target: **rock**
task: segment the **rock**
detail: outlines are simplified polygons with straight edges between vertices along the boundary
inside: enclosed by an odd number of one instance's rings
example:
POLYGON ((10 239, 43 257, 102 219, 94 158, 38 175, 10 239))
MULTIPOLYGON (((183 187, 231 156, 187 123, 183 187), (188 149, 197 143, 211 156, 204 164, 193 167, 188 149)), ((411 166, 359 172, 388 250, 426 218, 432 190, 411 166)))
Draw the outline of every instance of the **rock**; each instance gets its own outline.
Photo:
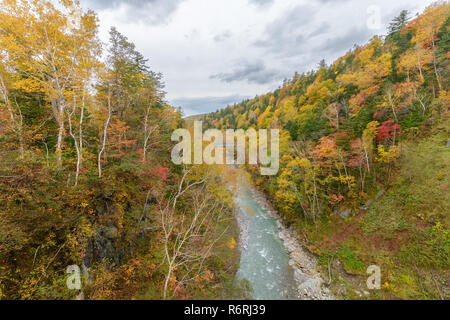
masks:
POLYGON ((85 292, 81 291, 76 295, 75 300, 84 300, 84 293, 85 292))
POLYGON ((352 210, 351 209, 347 209, 341 210, 337 209, 333 212, 336 214, 340 216, 341 218, 346 219, 350 217, 352 213, 352 210))
POLYGON ((450 139, 448 139, 446 145, 448 147, 450 147, 450 139))
POLYGON ((305 280, 299 285, 298 289, 308 293, 319 292, 321 291, 321 284, 322 282, 318 279, 314 278, 310 278, 305 280))
POLYGON ((105 237, 109 239, 113 239, 117 238, 118 234, 118 229, 116 227, 112 226, 110 227, 105 227, 104 232, 105 237))
POLYGON ((383 196, 386 191, 384 190, 386 189, 383 189, 379 191, 376 196, 375 200, 377 200, 382 196, 383 196))
POLYGON ((361 210, 368 210, 371 205, 377 200, 383 196, 386 191, 384 190, 386 189, 383 189, 379 191, 376 196, 375 199, 371 199, 367 200, 367 201, 364 206, 360 207, 361 210))
POLYGON ((113 226, 102 226, 97 231, 88 241, 85 251, 85 256, 82 263, 88 268, 93 264, 105 260, 105 259, 117 266, 121 264, 121 262, 126 255, 131 254, 126 246, 123 246, 119 240, 119 230, 113 226))
POLYGON ((348 209, 346 210, 342 212, 341 211, 341 216, 344 218, 348 218, 350 217, 352 212, 351 209, 348 209))
POLYGON ((374 203, 375 200, 374 199, 371 199, 367 200, 367 201, 364 206, 360 207, 360 209, 364 210, 368 210, 370 206, 374 203))

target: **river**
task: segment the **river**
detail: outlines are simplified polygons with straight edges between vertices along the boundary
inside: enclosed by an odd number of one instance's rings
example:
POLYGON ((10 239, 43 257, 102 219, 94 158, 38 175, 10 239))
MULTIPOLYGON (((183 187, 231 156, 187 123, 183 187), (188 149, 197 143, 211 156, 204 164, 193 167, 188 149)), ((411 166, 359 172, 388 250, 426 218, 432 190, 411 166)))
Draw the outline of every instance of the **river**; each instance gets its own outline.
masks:
POLYGON ((252 288, 251 297, 255 299, 266 299, 270 300, 289 299, 296 299, 296 293, 293 269, 289 265, 289 257, 280 238, 278 236, 278 228, 276 220, 268 215, 267 211, 257 202, 247 184, 241 184, 239 188, 235 201, 238 208, 237 219, 241 230, 240 243, 241 256, 240 259, 240 267, 237 274, 238 279, 246 279, 252 288))
POLYGON ((241 280, 245 279, 251 288, 250 297, 256 300, 283 300, 306 299, 332 299, 330 292, 321 284, 325 283, 316 269, 316 260, 304 250, 303 246, 299 243, 294 230, 285 228, 281 220, 271 208, 263 195, 254 188, 244 172, 239 172, 234 191, 234 200, 237 208, 236 217, 240 230, 239 246, 240 250, 240 264, 236 277, 241 280))

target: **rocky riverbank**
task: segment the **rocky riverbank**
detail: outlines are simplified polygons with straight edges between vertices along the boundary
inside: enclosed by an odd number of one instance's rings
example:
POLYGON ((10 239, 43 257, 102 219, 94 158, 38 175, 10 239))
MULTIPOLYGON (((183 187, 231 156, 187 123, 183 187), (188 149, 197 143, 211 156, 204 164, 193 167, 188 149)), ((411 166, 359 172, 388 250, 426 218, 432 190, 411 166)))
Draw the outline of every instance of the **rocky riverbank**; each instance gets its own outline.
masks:
POLYGON ((328 288, 324 286, 325 282, 317 270, 317 262, 314 256, 313 256, 306 250, 298 239, 295 231, 291 228, 287 228, 281 218, 276 211, 266 199, 263 193, 254 188, 250 188, 254 198, 262 208, 266 210, 269 215, 277 221, 278 229, 278 235, 282 241, 290 257, 289 264, 292 268, 294 272, 294 277, 296 282, 298 298, 304 300, 332 300, 334 297, 328 288))

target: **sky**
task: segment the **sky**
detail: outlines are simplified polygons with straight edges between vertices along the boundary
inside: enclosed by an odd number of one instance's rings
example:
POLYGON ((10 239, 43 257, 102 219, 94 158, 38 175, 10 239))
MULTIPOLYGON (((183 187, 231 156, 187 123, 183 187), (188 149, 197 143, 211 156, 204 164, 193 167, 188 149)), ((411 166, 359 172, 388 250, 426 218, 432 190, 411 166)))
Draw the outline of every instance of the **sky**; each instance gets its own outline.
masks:
POLYGON ((137 49, 149 60, 149 66, 153 71, 162 73, 167 102, 176 107, 181 107, 186 116, 210 112, 274 90, 282 84, 283 79, 290 78, 297 72, 302 73, 316 68, 323 58, 329 64, 347 52, 356 44, 365 44, 373 35, 385 35, 390 21, 404 9, 410 10, 412 16, 423 11, 433 1, 429 0, 80 0, 82 7, 96 10, 100 20, 100 39, 107 43, 109 29, 113 26, 135 44, 137 49))

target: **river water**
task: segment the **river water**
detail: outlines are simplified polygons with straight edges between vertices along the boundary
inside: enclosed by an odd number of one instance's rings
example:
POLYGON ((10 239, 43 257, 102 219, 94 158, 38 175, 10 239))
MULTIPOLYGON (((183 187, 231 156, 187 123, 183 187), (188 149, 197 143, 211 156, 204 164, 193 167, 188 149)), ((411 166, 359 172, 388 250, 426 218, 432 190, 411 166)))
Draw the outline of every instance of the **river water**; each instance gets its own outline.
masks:
POLYGON ((240 248, 241 252, 240 267, 237 273, 238 279, 243 279, 247 280, 252 289, 250 297, 257 300, 261 299, 276 300, 297 299, 296 288, 294 277, 294 272, 289 264, 289 256, 281 240, 278 235, 277 221, 257 202, 255 195, 250 188, 246 179, 241 178, 236 192, 235 201, 237 208, 237 220, 241 230, 240 239, 240 248))

